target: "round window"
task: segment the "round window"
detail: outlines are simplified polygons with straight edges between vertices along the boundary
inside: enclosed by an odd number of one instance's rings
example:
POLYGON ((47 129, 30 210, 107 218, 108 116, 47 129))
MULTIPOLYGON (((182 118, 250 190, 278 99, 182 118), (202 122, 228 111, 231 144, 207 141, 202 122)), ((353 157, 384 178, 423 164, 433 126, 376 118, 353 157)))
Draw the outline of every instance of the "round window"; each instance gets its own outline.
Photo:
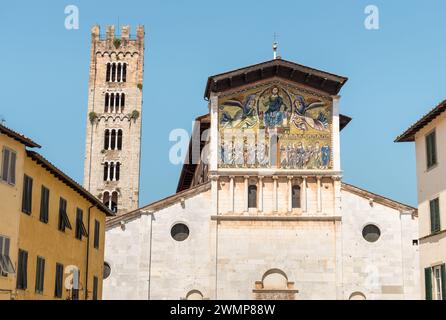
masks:
POLYGON ((365 240, 369 242, 375 242, 379 239, 381 234, 380 230, 377 226, 370 224, 366 226, 365 226, 362 232, 362 234, 365 240))
POLYGON ((109 263, 108 262, 104 262, 103 279, 107 279, 110 275, 111 273, 111 268, 109 263))
POLYGON ((179 241, 183 241, 187 239, 189 235, 189 229, 185 224, 179 223, 173 226, 171 230, 171 235, 174 240, 179 241))

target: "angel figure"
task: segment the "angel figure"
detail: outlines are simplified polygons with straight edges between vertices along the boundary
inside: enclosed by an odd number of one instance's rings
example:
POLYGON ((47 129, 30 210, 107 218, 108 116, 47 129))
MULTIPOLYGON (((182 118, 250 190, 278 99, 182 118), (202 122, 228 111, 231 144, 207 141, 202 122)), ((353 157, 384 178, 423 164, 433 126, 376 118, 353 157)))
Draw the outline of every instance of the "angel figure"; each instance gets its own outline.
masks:
POLYGON ((302 96, 298 96, 293 104, 293 115, 292 113, 291 121, 295 126, 297 128, 304 131, 308 130, 308 126, 312 128, 319 131, 328 131, 328 121, 325 115, 321 112, 319 112, 318 116, 315 118, 308 113, 308 111, 321 107, 325 105, 325 103, 321 101, 314 102, 309 104, 307 104, 302 96))
POLYGON ((227 111, 223 111, 221 115, 220 123, 223 127, 228 128, 235 128, 248 129, 253 127, 257 124, 259 120, 256 108, 255 107, 255 98, 256 94, 252 94, 245 98, 243 102, 236 99, 232 99, 228 100, 224 103, 224 106, 230 106, 239 108, 232 117, 227 111))

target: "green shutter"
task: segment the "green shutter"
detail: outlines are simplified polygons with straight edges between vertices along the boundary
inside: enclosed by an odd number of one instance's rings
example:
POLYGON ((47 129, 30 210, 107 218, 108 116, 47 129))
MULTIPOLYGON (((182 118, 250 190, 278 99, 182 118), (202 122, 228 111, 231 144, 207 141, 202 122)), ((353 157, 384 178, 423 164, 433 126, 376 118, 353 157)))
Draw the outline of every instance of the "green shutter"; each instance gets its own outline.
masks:
POLYGON ((440 221, 440 211, 439 200, 438 197, 435 201, 435 223, 436 221, 435 229, 436 231, 440 231, 441 230, 440 221))
POLYGON ((426 295, 425 299, 428 300, 432 300, 432 268, 430 267, 426 268, 425 269, 425 291, 426 295))
POLYGON ((442 293, 442 300, 446 300, 446 264, 443 264, 441 267, 441 275, 442 293))
POLYGON ((431 229, 431 233, 434 233, 435 231, 435 207, 434 200, 431 200, 430 203, 430 219, 431 229))

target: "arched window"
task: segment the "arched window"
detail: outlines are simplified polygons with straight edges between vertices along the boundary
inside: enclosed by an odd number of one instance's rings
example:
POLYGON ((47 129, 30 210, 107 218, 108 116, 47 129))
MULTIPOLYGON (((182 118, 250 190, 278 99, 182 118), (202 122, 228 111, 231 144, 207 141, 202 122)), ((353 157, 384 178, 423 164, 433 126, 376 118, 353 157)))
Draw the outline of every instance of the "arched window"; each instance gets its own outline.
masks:
POLYGON ((109 105, 109 93, 106 93, 105 96, 105 113, 109 112, 108 111, 109 105))
POLYGON ((111 68, 111 64, 109 63, 107 63, 106 74, 106 82, 109 82, 110 80, 111 68))
POLYGON ((301 198, 300 200, 301 189, 299 186, 295 185, 293 186, 292 187, 292 208, 300 208, 301 206, 301 198))
POLYGON ((118 63, 117 68, 117 82, 121 82, 121 70, 122 66, 121 63, 118 63))
POLYGON ((125 62, 123 65, 122 78, 122 82, 126 82, 126 75, 127 65, 125 62))
POLYGON ((110 195, 108 191, 107 191, 103 193, 103 204, 109 208, 110 206, 110 195))
POLYGON ((115 150, 116 146, 116 130, 114 129, 112 130, 111 131, 111 139, 110 148, 111 150, 115 150))
POLYGON ((350 295, 349 300, 366 300, 366 296, 361 292, 355 292, 350 295))
POLYGON ((118 150, 122 150, 122 131, 123 130, 119 129, 117 135, 117 148, 118 150))
POLYGON ((115 100, 115 94, 113 93, 111 93, 110 98, 110 112, 114 113, 112 112, 114 112, 115 100))
POLYGON ((109 208, 111 209, 111 211, 116 213, 118 209, 118 194, 115 190, 114 192, 112 192, 111 200, 111 204, 109 208))
POLYGON ((200 291, 196 290, 192 290, 188 292, 186 296, 186 300, 203 300, 203 295, 200 291))
POLYGON ((262 278, 263 289, 276 290, 286 290, 288 287, 288 278, 286 274, 281 270, 277 269, 271 269, 264 274, 262 278))
POLYGON ((120 180, 120 166, 121 166, 120 162, 117 162, 115 166, 115 180, 118 181, 120 180))
POLYGON ((125 102, 125 95, 123 92, 121 95, 121 109, 120 111, 121 113, 124 112, 125 102))
POLYGON ((115 112, 119 112, 120 100, 120 94, 118 93, 116 93, 115 100, 115 112))
POLYGON ((108 150, 109 149, 110 137, 110 133, 109 129, 107 129, 105 130, 104 143, 104 150, 108 150))
POLYGON ((104 167, 104 171, 103 180, 105 181, 109 180, 108 179, 109 166, 108 162, 105 162, 104 167))
POLYGON ((114 63, 112 64, 112 68, 111 81, 114 82, 115 82, 116 76, 116 63, 114 63))
POLYGON ((257 186, 253 185, 250 185, 248 188, 248 208, 256 208, 257 206, 257 186))
POLYGON ((109 165, 109 180, 112 181, 114 180, 115 174, 115 165, 112 161, 109 165))

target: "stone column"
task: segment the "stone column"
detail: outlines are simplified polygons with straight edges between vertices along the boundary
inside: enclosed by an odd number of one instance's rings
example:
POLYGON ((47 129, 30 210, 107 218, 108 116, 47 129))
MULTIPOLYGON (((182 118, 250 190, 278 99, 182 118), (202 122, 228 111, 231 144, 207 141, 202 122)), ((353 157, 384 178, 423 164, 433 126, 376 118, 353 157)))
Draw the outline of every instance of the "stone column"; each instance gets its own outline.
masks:
POLYGON ((321 180, 321 176, 318 176, 316 177, 317 181, 317 211, 320 212, 322 211, 322 195, 321 180))
POLYGON ((307 211, 307 177, 305 176, 302 177, 301 194, 301 202, 302 212, 306 213, 307 211))
POLYGON ((218 215, 218 178, 220 178, 216 175, 212 175, 210 176, 211 184, 211 200, 212 206, 211 211, 213 215, 218 215))
POLYGON ((234 176, 230 176, 229 192, 230 206, 230 212, 234 212, 234 176))
POLYGON ((291 213, 293 209, 292 208, 292 184, 293 176, 287 176, 288 182, 288 212, 290 212, 291 213))
POLYGON ((334 215, 339 216, 341 215, 341 176, 333 176, 333 181, 334 205, 334 215))
POLYGON ((278 178, 277 176, 273 176, 273 211, 276 212, 278 211, 278 193, 277 195, 278 187, 278 178))
POLYGON ((249 180, 249 176, 244 176, 244 200, 245 198, 244 205, 244 211, 247 212, 248 212, 248 192, 249 186, 248 184, 249 180))
POLYGON ((259 176, 258 178, 259 184, 259 192, 258 211, 261 212, 263 211, 263 178, 264 178, 263 176, 259 176))

